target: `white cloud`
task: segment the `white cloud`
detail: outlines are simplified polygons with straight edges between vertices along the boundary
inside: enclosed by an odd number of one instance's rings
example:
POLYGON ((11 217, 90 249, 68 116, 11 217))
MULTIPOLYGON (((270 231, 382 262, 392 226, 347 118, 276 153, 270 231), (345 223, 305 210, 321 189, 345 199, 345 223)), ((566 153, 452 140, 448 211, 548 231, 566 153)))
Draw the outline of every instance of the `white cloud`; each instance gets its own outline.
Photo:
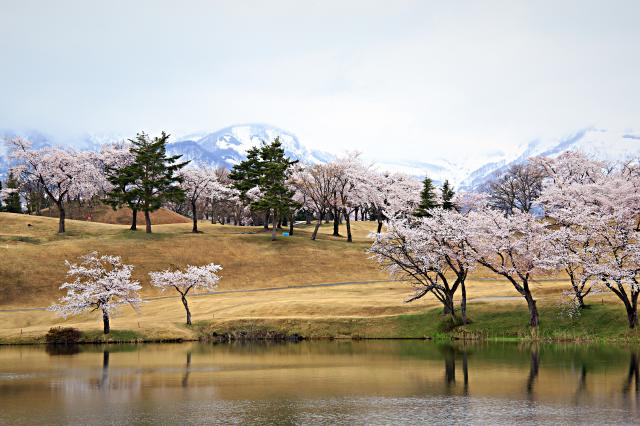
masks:
POLYGON ((158 131, 164 129, 177 134, 253 121, 271 123, 295 132, 305 144, 331 151, 358 149, 378 159, 450 157, 511 148, 531 139, 562 136, 588 126, 638 129, 640 86, 636 76, 640 61, 636 48, 640 44, 639 3, 635 2, 400 2, 300 2, 294 1, 246 2, 49 2, 5 1, 1 4, 0 51, 5 63, 0 69, 0 127, 35 128, 54 133, 158 131))

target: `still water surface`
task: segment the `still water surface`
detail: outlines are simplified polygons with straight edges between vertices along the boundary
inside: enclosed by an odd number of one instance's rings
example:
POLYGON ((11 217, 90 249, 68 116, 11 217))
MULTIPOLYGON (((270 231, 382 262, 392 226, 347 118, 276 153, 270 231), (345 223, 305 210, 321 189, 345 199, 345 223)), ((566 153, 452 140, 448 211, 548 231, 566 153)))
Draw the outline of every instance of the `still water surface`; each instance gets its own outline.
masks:
POLYGON ((444 424, 640 424, 639 347, 567 345, 495 344, 455 345, 421 341, 347 341, 343 342, 309 342, 281 344, 185 344, 85 346, 63 350, 34 346, 0 347, 0 424, 393 424, 439 423, 444 424))

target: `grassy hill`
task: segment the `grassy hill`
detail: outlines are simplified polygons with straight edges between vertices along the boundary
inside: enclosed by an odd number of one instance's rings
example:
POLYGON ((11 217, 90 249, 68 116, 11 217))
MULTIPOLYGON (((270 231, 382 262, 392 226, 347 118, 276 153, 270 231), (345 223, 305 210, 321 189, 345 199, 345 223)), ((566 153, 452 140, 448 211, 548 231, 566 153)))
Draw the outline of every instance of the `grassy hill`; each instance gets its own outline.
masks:
MULTIPOLYGON (((318 241, 310 241, 311 227, 301 226, 292 237, 280 237, 273 243, 262 228, 201 224, 202 234, 193 234, 189 223, 156 225, 152 235, 129 231, 128 226, 69 220, 66 235, 57 235, 57 218, 0 213, 0 342, 30 341, 41 338, 52 325, 71 325, 99 336, 100 322, 97 313, 89 313, 64 320, 40 308, 47 307, 63 294, 57 289, 65 279, 64 259, 73 260, 92 250, 122 256, 124 261, 135 265, 134 278, 141 282, 146 301, 138 313, 125 306, 112 322, 115 338, 125 329, 124 338, 162 339, 191 338, 214 331, 238 328, 265 327, 299 332, 309 336, 430 337, 453 332, 441 316, 439 304, 430 296, 409 304, 402 301, 413 292, 407 283, 391 281, 365 253, 370 244, 367 234, 377 226, 372 222, 355 222, 353 226, 355 242, 349 245, 344 237, 331 237, 331 224, 321 227, 318 241), (196 327, 185 328, 183 307, 174 292, 162 293, 150 287, 147 272, 210 262, 224 265, 218 294, 192 295, 190 303, 196 327)), ((607 294, 589 298, 593 306, 578 322, 561 316, 558 299, 568 284, 561 278, 546 277, 532 285, 541 311, 541 333, 552 338, 589 339, 595 336, 625 339, 638 336, 627 333, 623 309, 607 294)), ((514 337, 526 335, 527 306, 509 284, 480 269, 468 281, 469 314, 474 323, 454 332, 473 336, 514 337)))
MULTIPOLYGON (((109 206, 100 203, 89 205, 90 204, 80 205, 77 203, 68 203, 65 209, 66 217, 71 219, 111 224, 130 225, 132 215, 132 211, 127 207, 120 208, 115 210, 109 206)), ((150 214, 152 223, 157 225, 181 223, 190 223, 191 219, 164 208, 160 209, 150 214)), ((58 217, 58 210, 56 206, 42 211, 42 216, 53 217, 58 217)), ((137 222, 139 227, 144 225, 144 216, 143 212, 137 212, 137 222)))
MULTIPOLYGON (((148 284, 147 272, 152 271, 212 262, 223 265, 221 289, 248 289, 262 287, 281 287, 294 284, 388 279, 367 257, 365 251, 368 246, 367 233, 374 225, 368 223, 356 231, 356 242, 351 244, 328 237, 325 232, 316 243, 309 239, 310 233, 305 229, 298 230, 293 237, 282 237, 272 244, 269 233, 264 233, 261 227, 240 227, 200 223, 201 234, 192 234, 190 224, 155 225, 153 234, 129 231, 127 226, 68 220, 66 235, 56 235, 57 220, 53 218, 0 213, 0 254, 5 261, 0 264, 0 275, 3 279, 0 288, 0 305, 21 305, 48 304, 61 293, 57 290, 65 278, 64 259, 73 260, 92 250, 122 256, 124 261, 135 265, 134 278, 143 283, 147 295, 157 294, 148 284)), ((329 232, 328 225, 323 231, 329 232)))

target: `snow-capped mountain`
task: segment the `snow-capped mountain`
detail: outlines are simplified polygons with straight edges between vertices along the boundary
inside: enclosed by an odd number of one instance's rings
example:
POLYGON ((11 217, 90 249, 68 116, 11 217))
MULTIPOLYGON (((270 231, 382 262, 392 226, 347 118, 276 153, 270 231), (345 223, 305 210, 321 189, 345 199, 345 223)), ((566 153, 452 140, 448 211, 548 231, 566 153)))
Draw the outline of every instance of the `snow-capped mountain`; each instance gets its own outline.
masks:
POLYGON ((608 161, 623 161, 640 157, 640 133, 601 129, 590 127, 565 137, 550 139, 536 139, 515 149, 510 153, 499 156, 489 161, 485 160, 483 165, 469 172, 464 179, 458 181, 458 186, 463 189, 471 189, 481 185, 493 176, 508 168, 512 164, 521 163, 534 156, 545 156, 554 157, 569 150, 582 152, 593 158, 608 161))
POLYGON ((244 159, 247 151, 250 147, 258 146, 263 142, 269 142, 279 137, 287 155, 292 158, 307 163, 320 163, 329 161, 333 158, 332 154, 316 150, 311 150, 302 145, 295 135, 282 129, 269 125, 252 123, 227 127, 212 133, 198 133, 179 138, 168 145, 168 151, 173 154, 182 154, 184 159, 199 163, 203 163, 220 166, 231 167, 244 159))
MULTIPOLYGON (((537 139, 515 147, 509 152, 490 152, 483 156, 457 156, 455 162, 448 159, 436 159, 393 161, 376 161, 375 152, 365 152, 365 158, 373 160, 377 169, 404 173, 421 178, 428 174, 437 184, 447 179, 459 189, 469 190, 479 186, 514 163, 524 162, 529 157, 541 155, 556 156, 568 150, 581 151, 594 158, 611 161, 621 161, 640 156, 640 133, 592 128, 586 128, 568 136, 551 139, 537 139)), ((176 139, 168 144, 168 152, 173 155, 181 154, 185 160, 217 166, 231 167, 244 159, 247 150, 263 141, 268 142, 279 136, 288 156, 306 163, 321 163, 331 161, 334 157, 331 153, 306 148, 293 133, 274 126, 253 123, 232 126, 213 132, 193 133, 176 139)), ((101 144, 125 139, 119 135, 85 134, 71 140, 60 140, 35 132, 0 131, 0 178, 4 179, 10 165, 6 153, 6 148, 1 140, 16 136, 22 136, 32 141, 37 146, 71 144, 78 149, 98 149, 101 144)))

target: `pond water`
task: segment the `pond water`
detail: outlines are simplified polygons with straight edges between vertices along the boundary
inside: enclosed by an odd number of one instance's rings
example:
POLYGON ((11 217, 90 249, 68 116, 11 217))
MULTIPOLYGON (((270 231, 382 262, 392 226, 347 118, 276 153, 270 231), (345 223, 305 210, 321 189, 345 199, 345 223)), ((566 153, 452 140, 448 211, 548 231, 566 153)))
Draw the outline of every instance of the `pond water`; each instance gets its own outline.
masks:
POLYGON ((423 341, 328 341, 278 344, 183 344, 83 346, 67 348, 47 348, 43 346, 0 346, 0 424, 384 424, 444 423, 449 424, 538 424, 543 423, 640 424, 639 347, 570 345, 540 345, 507 343, 445 344, 423 341))

